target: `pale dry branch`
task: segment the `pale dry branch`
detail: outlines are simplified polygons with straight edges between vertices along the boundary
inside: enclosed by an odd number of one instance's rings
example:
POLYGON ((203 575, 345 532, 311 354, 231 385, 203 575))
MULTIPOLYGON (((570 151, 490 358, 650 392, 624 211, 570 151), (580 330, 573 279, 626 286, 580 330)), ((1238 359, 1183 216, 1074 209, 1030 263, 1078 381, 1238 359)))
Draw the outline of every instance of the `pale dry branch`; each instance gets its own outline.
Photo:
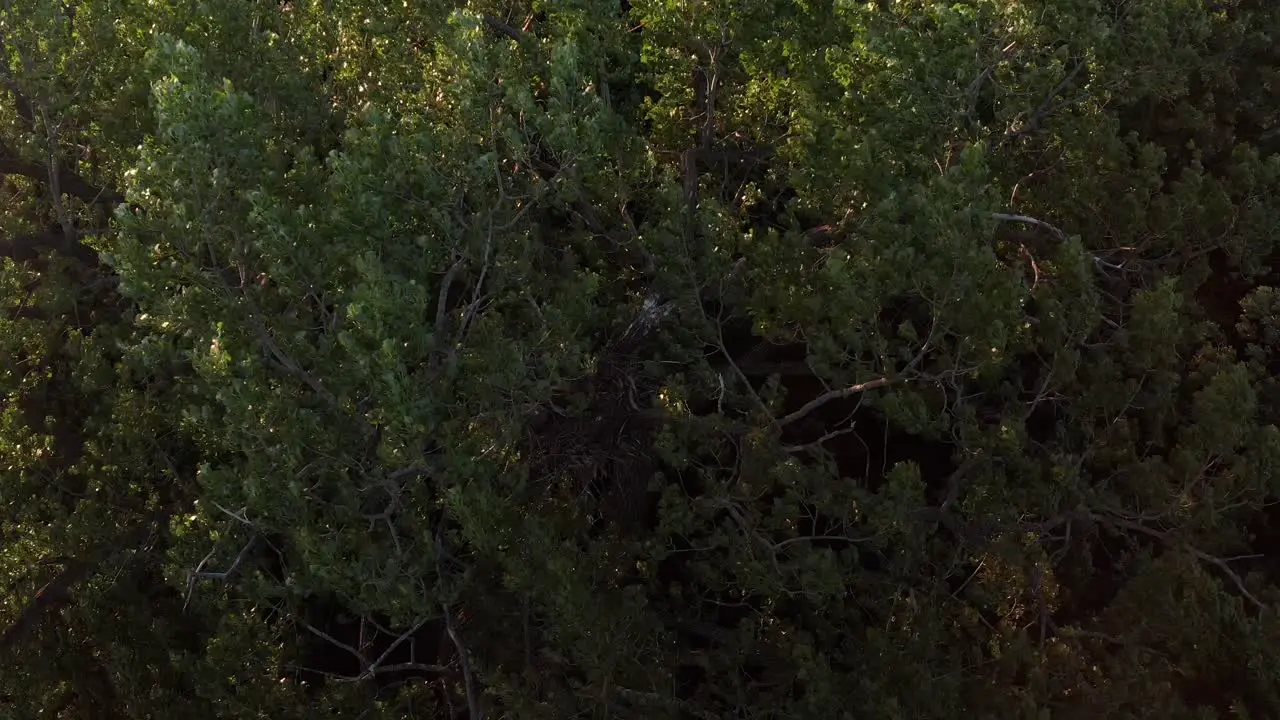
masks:
MULTIPOLYGON (((366 677, 371 677, 379 671, 388 672, 392 671, 383 667, 382 663, 389 657, 392 652, 420 629, 427 622, 425 618, 415 623, 413 627, 399 636, 396 640, 391 643, 378 659, 368 666, 362 674, 366 677)), ((416 663, 407 663, 411 665, 416 665, 416 663)))
POLYGON ((775 421, 776 426, 786 425, 801 419, 819 407, 829 402, 857 395, 867 391, 891 385, 892 379, 885 377, 875 379, 825 393, 807 403, 797 410, 775 421))
POLYGON ((813 535, 811 536, 803 536, 787 539, 774 544, 772 549, 776 552, 790 545, 802 542, 824 541, 843 542, 853 544, 868 542, 876 539, 878 535, 862 537, 852 537, 844 535, 813 535))
POLYGON ((197 566, 195 570, 188 573, 188 579, 187 596, 184 602, 184 610, 188 607, 197 582, 202 579, 208 579, 228 582, 255 545, 258 539, 258 535, 253 535, 238 554, 232 563, 226 570, 218 572, 209 572, 202 570, 214 554, 215 550, 211 550, 197 566))
POLYGON ((238 512, 234 512, 224 507, 215 501, 210 502, 219 510, 231 518, 249 527, 255 527, 253 523, 248 519, 246 514, 248 507, 242 507, 238 512))
POLYGON ((1248 590, 1243 580, 1227 563, 1224 559, 1211 555, 1187 544, 1186 549, 1193 555, 1199 559, 1215 566, 1232 581, 1242 595, 1260 610, 1265 610, 1267 606, 1248 590))
POLYGON ((300 624, 307 630, 318 637, 325 640, 336 647, 346 651, 355 657, 360 663, 362 669, 367 667, 367 661, 359 650, 335 638, 323 631, 304 621, 300 621, 300 624))
POLYGON ((991 213, 991 217, 996 220, 1002 221, 1028 224, 1048 230, 1054 234, 1060 240, 1065 240, 1067 236, 1061 229, 1049 223, 1033 217, 1018 214, 998 213, 991 213))

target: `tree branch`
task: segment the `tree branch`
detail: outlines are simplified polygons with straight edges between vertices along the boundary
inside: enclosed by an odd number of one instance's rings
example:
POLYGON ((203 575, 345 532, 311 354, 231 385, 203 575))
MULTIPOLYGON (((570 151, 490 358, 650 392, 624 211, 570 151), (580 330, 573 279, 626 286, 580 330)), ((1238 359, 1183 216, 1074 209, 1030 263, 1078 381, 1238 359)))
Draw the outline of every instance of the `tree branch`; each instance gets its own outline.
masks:
POLYGON ((1179 543, 1169 537, 1167 533, 1146 526, 1138 522, 1114 515, 1102 515, 1090 513, 1089 517, 1097 522, 1109 524, 1138 532, 1161 541, 1166 544, 1182 548, 1198 559, 1216 567, 1231 580, 1243 597, 1260 610, 1265 610, 1267 606, 1248 590, 1243 580, 1223 559, 1205 552, 1185 542, 1179 543))
POLYGON ((1039 129, 1041 123, 1053 113, 1059 106, 1054 102, 1059 94, 1067 88, 1085 66, 1085 59, 1079 59, 1060 83, 1049 92, 1027 120, 1018 129, 1010 128, 993 143, 995 147, 1004 146, 1022 137, 1036 133, 1039 129))
POLYGON ((90 204, 117 204, 125 201, 124 196, 116 192, 94 185, 77 173, 61 166, 57 167, 56 174, 50 173, 50 168, 39 163, 29 162, 16 157, 4 147, 0 145, 0 175, 18 175, 38 181, 52 187, 56 185, 60 194, 69 195, 90 204))
MULTIPOLYGON (((45 618, 58 612, 73 601, 72 587, 95 575, 111 554, 103 554, 97 557, 69 560, 59 574, 37 592, 27 606, 0 636, 0 662, 11 659, 19 645, 45 618)), ((150 520, 140 524, 122 538, 107 545, 114 550, 132 549, 143 543, 155 531, 167 523, 172 510, 161 510, 152 516, 150 520)))
POLYGON ((226 570, 219 572, 202 571, 205 565, 213 555, 213 550, 204 558, 194 571, 189 574, 187 596, 184 606, 184 610, 189 603, 196 584, 201 579, 212 579, 226 582, 231 578, 250 551, 256 544, 258 536, 254 534, 239 553, 232 563, 226 570))
POLYGON ((500 20, 495 17, 486 15, 483 19, 484 24, 491 30, 497 33, 505 36, 517 42, 523 41, 523 33, 518 29, 500 20))
POLYGON ((79 237, 87 236, 87 233, 80 233, 69 240, 63 233, 50 231, 16 236, 5 240, 0 240, 0 258, 9 258, 17 262, 29 262, 37 260, 46 252, 56 251, 73 259, 88 267, 97 267, 100 263, 98 252, 78 241, 79 237))
POLYGON ((829 402, 859 394, 874 389, 889 385, 892 381, 886 377, 882 377, 863 383, 857 384, 825 393, 807 403, 797 410, 777 420, 776 424, 780 426, 792 423, 802 418, 819 407, 829 402))
MULTIPOLYGON (((446 624, 446 630, 458 653, 470 713, 469 720, 483 720, 483 716, 479 703, 469 658, 469 652, 460 635, 455 616, 447 602, 442 600, 441 604, 446 624)), ((443 560, 447 553, 444 542, 444 531, 445 519, 442 515, 436 530, 436 560, 438 577, 442 580, 445 575, 443 560)))

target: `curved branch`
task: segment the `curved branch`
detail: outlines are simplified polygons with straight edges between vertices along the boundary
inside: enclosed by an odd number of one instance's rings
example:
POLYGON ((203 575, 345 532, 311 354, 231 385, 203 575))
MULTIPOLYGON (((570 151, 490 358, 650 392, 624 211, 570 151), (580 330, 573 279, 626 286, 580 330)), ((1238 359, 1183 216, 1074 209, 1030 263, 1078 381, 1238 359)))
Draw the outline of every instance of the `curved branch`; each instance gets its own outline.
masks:
POLYGON ((49 166, 16 158, 4 148, 0 146, 0 175, 17 175, 29 178, 51 186, 56 185, 61 194, 69 195, 90 204, 117 204, 125 201, 124 196, 117 192, 94 185, 79 174, 62 166, 58 166, 56 176, 51 174, 49 166))

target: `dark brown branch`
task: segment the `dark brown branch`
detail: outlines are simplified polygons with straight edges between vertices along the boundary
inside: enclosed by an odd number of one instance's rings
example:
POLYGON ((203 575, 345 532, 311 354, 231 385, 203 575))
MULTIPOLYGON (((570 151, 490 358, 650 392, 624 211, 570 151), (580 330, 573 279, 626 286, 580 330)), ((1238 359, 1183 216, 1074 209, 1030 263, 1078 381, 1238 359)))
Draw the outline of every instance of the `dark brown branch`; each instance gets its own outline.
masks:
MULTIPOLYGON (((470 720, 484 720, 479 702, 477 690, 470 664, 469 652, 461 637, 454 614, 448 602, 442 601, 441 605, 446 625, 446 633, 456 648, 464 681, 464 685, 468 703, 470 720)), ((440 580, 445 577, 444 559, 446 555, 444 528, 445 518, 442 517, 436 529, 436 557, 437 573, 440 580)))
POLYGON ((1007 145, 1023 137, 1037 133, 1040 129, 1041 123, 1062 106, 1055 102, 1059 95, 1070 85, 1085 66, 1085 59, 1079 59, 1059 84, 1048 93, 1022 126, 1016 129, 1011 128, 1002 135, 992 141, 993 149, 1007 145))
POLYGON ((523 33, 518 29, 492 16, 485 16, 483 20, 484 24, 490 29, 519 43, 523 38, 523 33))
POLYGON ((54 179, 62 194, 69 195, 90 204, 100 203, 105 204, 116 204, 124 202, 124 197, 119 193, 94 185, 77 173, 59 165, 56 178, 51 176, 49 168, 38 163, 30 162, 14 157, 5 148, 0 148, 0 174, 12 174, 30 178, 49 185, 54 179))
POLYGON ((0 258, 10 258, 17 262, 28 262, 37 260, 48 251, 56 251, 74 259, 89 267, 97 267, 100 263, 97 252, 75 239, 69 240, 61 231, 52 231, 17 236, 6 240, 0 240, 0 258))
POLYGON ((57 576, 40 589, 26 607, 10 625, 0 638, 0 656, 8 652, 34 630, 46 616, 56 613, 72 601, 71 587, 88 577, 95 569, 95 563, 70 561, 57 576))
MULTIPOLYGON (((37 592, 27 606, 0 636, 0 664, 11 659, 20 644, 39 624, 52 615, 56 614, 74 600, 73 587, 95 574, 110 555, 104 554, 97 557, 69 560, 59 574, 37 592)), ((151 520, 140 524, 124 537, 107 545, 114 550, 135 549, 146 541, 153 533, 167 524, 171 511, 166 509, 155 514, 151 520)))
MULTIPOLYGON (((0 83, 9 91, 13 98, 16 111, 28 132, 35 134, 36 130, 35 106, 20 88, 9 67, 7 58, 0 57, 0 83)), ((7 39, 0 33, 0 52, 6 57, 9 53, 7 39)))

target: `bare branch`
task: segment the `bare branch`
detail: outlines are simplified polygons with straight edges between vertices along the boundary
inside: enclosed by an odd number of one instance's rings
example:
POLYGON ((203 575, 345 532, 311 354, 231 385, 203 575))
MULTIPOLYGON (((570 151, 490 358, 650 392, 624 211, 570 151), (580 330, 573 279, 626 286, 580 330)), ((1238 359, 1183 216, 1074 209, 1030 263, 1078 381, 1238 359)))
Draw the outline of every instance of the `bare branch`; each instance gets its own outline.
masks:
POLYGON ((362 653, 355 648, 334 638, 327 633, 319 629, 304 621, 299 622, 306 630, 327 641, 336 647, 346 651, 358 659, 363 674, 368 664, 362 653))
POLYGON ((991 213, 991 217, 996 220, 1029 224, 1049 230, 1060 240, 1066 240, 1066 235, 1062 230, 1051 224, 1033 217, 1015 214, 997 213, 991 213))
POLYGON ((1225 560, 1202 551, 1197 548, 1187 545, 1186 549, 1197 558, 1213 565, 1230 578, 1242 595, 1260 610, 1265 610, 1266 605, 1255 596, 1247 589, 1243 580, 1234 570, 1230 568, 1225 560))
MULTIPOLYGON (((1048 230, 1060 241, 1065 241, 1067 237, 1066 233, 1059 228, 1047 222, 1026 215, 999 213, 991 213, 991 217, 996 220, 1028 224, 1048 230)), ((1099 268, 1122 271, 1126 269, 1124 264, 1118 264, 1107 261, 1096 255, 1090 255, 1093 261, 1099 268)))
POLYGON ((255 527, 253 523, 248 519, 246 514, 247 510, 247 506, 241 508, 239 512, 234 512, 224 507, 215 501, 211 503, 219 510, 233 519, 249 527, 255 527))
POLYGON ((834 541, 855 544, 866 542, 873 540, 877 537, 876 535, 864 537, 853 537, 842 535, 815 535, 813 536, 803 536, 787 539, 779 542, 773 545, 773 550, 776 552, 789 545, 801 542, 818 541, 834 541))
POLYGON ((775 421, 778 426, 790 424, 804 417, 817 408, 829 402, 853 396, 871 390, 887 386, 892 382, 888 377, 882 377, 866 382, 857 384, 825 393, 807 403, 797 410, 775 421))
POLYGON ((849 426, 828 432, 812 442, 797 445, 783 446, 782 451, 789 453, 797 453, 806 451, 814 448, 819 447, 829 440, 856 431, 856 424, 851 423, 849 426))
MULTIPOLYGON (((413 671, 435 673, 447 673, 450 667, 424 663, 409 662, 389 665, 380 667, 372 673, 375 675, 403 671, 413 671)), ((344 675, 314 668, 292 665, 290 667, 296 670, 321 676, 339 682, 353 683, 369 679, 364 675, 344 675)))
POLYGON ((382 667, 382 663, 389 657, 392 652, 411 636, 417 632, 427 621, 423 619, 417 622, 413 627, 399 636, 396 640, 392 642, 379 658, 372 663, 366 670, 364 674, 367 677, 371 677, 381 670, 385 672, 392 671, 382 667))
POLYGON ((189 605, 196 583, 202 579, 211 579, 226 582, 231 578, 250 551, 256 544, 259 536, 253 535, 238 554, 232 563, 226 570, 219 572, 207 572, 202 570, 213 554, 213 550, 204 558, 194 571, 190 572, 188 576, 188 584, 187 597, 184 603, 184 609, 189 605))

